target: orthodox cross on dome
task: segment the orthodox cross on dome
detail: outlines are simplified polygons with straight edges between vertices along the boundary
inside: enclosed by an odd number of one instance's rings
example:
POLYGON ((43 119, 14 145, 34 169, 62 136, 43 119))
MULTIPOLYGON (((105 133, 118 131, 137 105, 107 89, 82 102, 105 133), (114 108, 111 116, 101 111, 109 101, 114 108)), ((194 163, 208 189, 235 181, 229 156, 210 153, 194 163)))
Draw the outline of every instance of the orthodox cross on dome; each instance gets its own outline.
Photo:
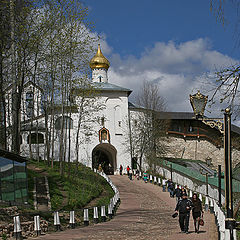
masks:
POLYGON ((107 73, 108 69, 110 66, 110 64, 108 60, 102 53, 100 48, 100 44, 98 44, 98 48, 97 52, 93 58, 91 59, 89 64, 91 69, 92 69, 92 81, 94 82, 107 83, 108 81, 107 73))
POLYGON ((99 80, 100 83, 102 79, 102 78, 101 74, 98 78, 99 80))
POLYGON ((107 58, 103 55, 101 50, 100 48, 100 44, 98 44, 98 48, 97 52, 93 58, 91 59, 89 64, 92 70, 95 69, 99 69, 103 68, 107 70, 108 70, 109 66, 110 68, 110 63, 107 58))

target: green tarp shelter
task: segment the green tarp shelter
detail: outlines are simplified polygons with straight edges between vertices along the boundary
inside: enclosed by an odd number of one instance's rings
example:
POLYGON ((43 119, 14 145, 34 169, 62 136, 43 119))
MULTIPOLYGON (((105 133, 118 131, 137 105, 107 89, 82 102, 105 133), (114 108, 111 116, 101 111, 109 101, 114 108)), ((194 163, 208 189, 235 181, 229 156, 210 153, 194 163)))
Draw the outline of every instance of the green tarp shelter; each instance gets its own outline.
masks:
POLYGON ((22 203, 27 202, 28 198, 27 184, 26 163, 27 159, 16 154, 3 150, 0 149, 0 200, 9 202, 18 203, 22 203))

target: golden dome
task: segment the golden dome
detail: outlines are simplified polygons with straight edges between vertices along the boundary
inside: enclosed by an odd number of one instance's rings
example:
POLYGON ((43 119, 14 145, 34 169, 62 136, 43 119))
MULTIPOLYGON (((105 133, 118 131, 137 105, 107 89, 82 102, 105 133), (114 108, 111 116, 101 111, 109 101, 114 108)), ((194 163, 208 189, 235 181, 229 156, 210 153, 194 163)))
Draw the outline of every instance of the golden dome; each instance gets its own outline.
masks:
POLYGON ((110 64, 106 57, 105 58, 101 51, 100 46, 100 44, 98 44, 98 49, 96 54, 91 60, 89 64, 91 68, 91 69, 102 68, 108 69, 110 66, 110 64))

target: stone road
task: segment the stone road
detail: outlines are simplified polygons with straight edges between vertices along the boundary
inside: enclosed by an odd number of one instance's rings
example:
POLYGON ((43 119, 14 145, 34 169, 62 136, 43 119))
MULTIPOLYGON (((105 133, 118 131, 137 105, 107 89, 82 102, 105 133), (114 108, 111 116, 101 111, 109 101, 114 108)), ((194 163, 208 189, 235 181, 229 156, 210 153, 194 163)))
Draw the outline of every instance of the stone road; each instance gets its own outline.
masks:
POLYGON ((173 219, 171 216, 173 214, 176 202, 175 199, 170 198, 168 193, 163 192, 161 187, 148 183, 147 184, 142 181, 135 180, 131 181, 125 176, 111 176, 112 181, 116 185, 120 192, 121 204, 114 219, 108 222, 96 224, 88 227, 80 228, 57 233, 48 234, 37 239, 54 240, 90 239, 103 240, 107 239, 128 240, 155 240, 176 239, 193 240, 197 239, 202 240, 213 240, 217 239, 217 231, 214 220, 214 216, 209 213, 205 213, 204 219, 205 223, 199 234, 194 233, 194 229, 192 219, 190 221, 190 234, 186 234, 180 233, 178 222, 178 218, 173 219))

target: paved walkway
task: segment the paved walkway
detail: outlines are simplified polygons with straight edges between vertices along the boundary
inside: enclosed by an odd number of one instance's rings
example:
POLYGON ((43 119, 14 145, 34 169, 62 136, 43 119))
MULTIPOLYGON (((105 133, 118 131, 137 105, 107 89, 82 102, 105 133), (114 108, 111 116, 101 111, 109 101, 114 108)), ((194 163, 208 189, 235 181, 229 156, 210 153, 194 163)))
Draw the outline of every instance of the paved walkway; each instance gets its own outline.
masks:
POLYGON ((193 240, 197 239, 202 240, 217 240, 217 231, 215 224, 214 216, 212 214, 206 213, 204 219, 206 225, 199 230, 201 230, 199 234, 194 233, 192 217, 190 223, 190 234, 186 234, 180 233, 178 222, 178 218, 173 219, 171 216, 173 214, 176 202, 175 199, 170 198, 168 193, 163 193, 161 187, 148 183, 147 184, 142 181, 135 180, 131 181, 125 176, 111 176, 111 179, 118 188, 120 192, 121 204, 114 219, 105 223, 100 223, 92 226, 70 230, 67 230, 63 232, 48 234, 37 239, 54 240, 62 240, 83 239, 88 240, 92 239, 101 240, 110 239, 125 240, 167 240, 176 239, 193 240))

